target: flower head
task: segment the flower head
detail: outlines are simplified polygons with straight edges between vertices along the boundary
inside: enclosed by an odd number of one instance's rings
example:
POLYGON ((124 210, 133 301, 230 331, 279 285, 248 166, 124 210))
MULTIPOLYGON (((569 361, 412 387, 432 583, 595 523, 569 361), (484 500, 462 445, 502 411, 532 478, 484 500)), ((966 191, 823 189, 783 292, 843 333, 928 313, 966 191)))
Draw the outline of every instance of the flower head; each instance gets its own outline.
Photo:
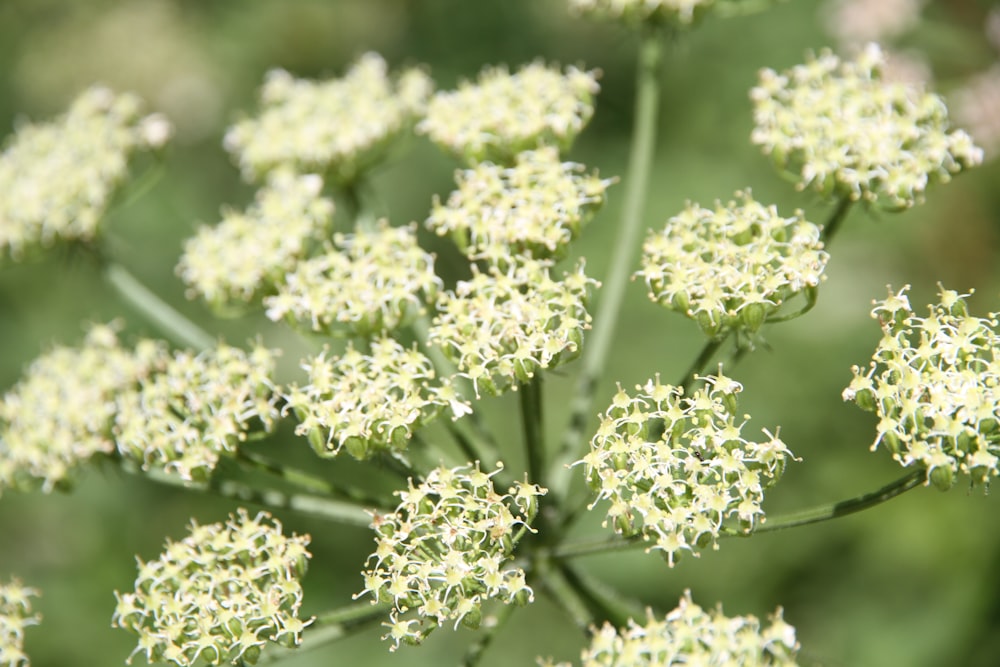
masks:
POLYGON ((616 20, 627 22, 645 21, 664 22, 684 26, 694 24, 700 16, 717 4, 717 0, 569 0, 570 9, 575 12, 596 18, 616 20))
POLYGON ((221 455, 232 456, 253 427, 271 432, 279 415, 276 389, 271 379, 274 373, 275 353, 259 345, 249 352, 220 343, 216 348, 197 354, 186 351, 177 352, 168 362, 163 371, 143 380, 140 391, 124 394, 118 401, 114 430, 118 449, 122 455, 141 462, 143 469, 158 468, 176 474, 188 482, 203 481, 212 473, 221 455))
POLYGON ((342 333, 368 337, 396 329, 407 324, 424 309, 424 299, 432 299, 443 284, 433 271, 434 256, 422 250, 417 243, 414 226, 392 228, 383 221, 375 231, 360 231, 355 234, 339 234, 334 237, 334 246, 327 253, 300 263, 279 286, 277 294, 264 299, 267 316, 274 321, 284 318, 307 324, 313 332, 342 333))
POLYGON ((407 445, 415 429, 435 418, 444 407, 451 407, 455 419, 472 410, 456 394, 449 383, 433 384, 434 372, 431 361, 415 349, 407 349, 391 338, 372 340, 370 354, 364 354, 349 343, 346 353, 339 357, 327 357, 325 352, 303 363, 310 380, 303 388, 292 384, 286 396, 288 408, 294 411, 299 421, 296 432, 307 436, 318 454, 325 457, 337 456, 344 447, 356 459, 365 459, 380 451, 399 452, 407 445))
POLYGON ((486 274, 473 267, 472 280, 459 282, 453 292, 443 292, 438 299, 438 313, 434 319, 429 334, 429 341, 443 348, 444 352, 459 368, 460 374, 472 381, 478 398, 481 390, 494 396, 531 379, 538 369, 553 368, 578 356, 584 330, 588 329, 591 318, 586 309, 589 288, 598 284, 584 274, 582 263, 560 282, 550 277, 550 263, 524 258, 502 270, 493 265, 486 274))
POLYGON ((719 202, 713 211, 691 203, 678 215, 670 218, 662 231, 650 233, 643 247, 642 268, 636 275, 646 281, 650 299, 694 319, 708 336, 714 337, 732 330, 754 331, 789 298, 820 283, 828 256, 823 250, 819 227, 805 220, 800 211, 790 218, 781 218, 774 206, 767 207, 757 202, 747 193, 737 193, 738 202, 731 201, 724 208, 719 202))
POLYGON ((225 147, 237 160, 245 179, 255 181, 276 168, 287 167, 302 173, 318 173, 337 182, 350 182, 381 158, 392 141, 411 125, 422 111, 433 87, 428 75, 419 69, 410 69, 395 78, 388 77, 386 61, 378 54, 366 53, 341 78, 320 82, 295 78, 284 70, 273 70, 267 74, 261 93, 262 110, 257 117, 242 120, 229 129, 224 140, 225 147))
POLYGON ((0 583, 0 664, 4 667, 29 667, 30 662, 23 650, 24 628, 39 624, 41 618, 40 614, 32 614, 30 598, 40 595, 36 589, 24 586, 18 579, 14 578, 6 583, 0 583))
POLYGON ((306 255, 311 245, 323 238, 331 222, 334 206, 331 200, 321 197, 322 181, 317 175, 296 176, 289 172, 275 172, 257 194, 255 203, 244 212, 228 210, 223 212, 223 221, 216 226, 202 226, 195 236, 187 241, 176 272, 188 286, 188 297, 200 296, 219 310, 247 303, 265 291, 273 291, 274 287, 306 255))
POLYGON ((25 124, 9 139, 0 159, 0 232, 0 251, 18 259, 32 247, 52 245, 56 241, 91 241, 99 232, 100 223, 116 189, 127 177, 129 159, 138 151, 159 148, 169 137, 170 125, 162 115, 143 115, 142 102, 133 94, 117 94, 107 88, 94 86, 77 97, 64 115, 49 123, 25 124))
POLYGON ((71 482, 74 471, 96 454, 114 452, 114 444, 111 434, 117 399, 135 392, 139 382, 164 363, 167 354, 162 346, 151 341, 141 341, 134 350, 120 346, 115 325, 94 325, 89 330, 82 345, 77 348, 58 346, 33 361, 21 381, 0 400, 0 493, 5 488, 31 490, 39 487, 46 493, 71 482))
POLYGON ((766 665, 776 667, 795 667, 798 648, 794 628, 783 620, 781 607, 777 609, 765 628, 755 616, 726 617, 720 607, 708 612, 692 602, 690 592, 686 590, 677 607, 660 620, 647 609, 647 622, 643 626, 630 618, 627 628, 619 630, 607 623, 599 629, 594 629, 590 646, 581 653, 581 667, 666 667, 676 665, 697 665, 705 667, 754 667, 766 665))
POLYGON ((417 130, 429 136, 432 141, 469 164, 487 160, 509 164, 518 153, 545 145, 553 145, 565 151, 593 115, 593 99, 599 90, 596 72, 569 67, 564 74, 554 67, 534 62, 512 74, 504 67, 483 69, 476 83, 463 82, 456 91, 439 91, 430 99, 425 118, 417 125, 417 130))
POLYGON ((189 536, 178 542, 168 540, 159 559, 146 562, 139 560, 134 592, 114 594, 118 600, 111 624, 139 635, 139 642, 131 657, 142 652, 148 662, 169 662, 183 667, 200 664, 234 664, 240 660, 254 665, 268 640, 289 648, 300 644, 302 628, 312 622, 299 619, 302 592, 300 581, 307 566, 309 536, 283 536, 281 523, 263 511, 252 517, 242 508, 224 524, 199 525, 192 520, 189 536))
POLYGON ((560 258, 569 242, 578 236, 583 225, 603 203, 605 190, 614 181, 584 174, 582 165, 561 161, 554 146, 518 153, 514 166, 508 167, 485 162, 456 174, 458 186, 445 203, 436 198, 427 225, 440 235, 451 234, 459 248, 472 259, 483 259, 502 267, 515 255, 544 259, 560 258))
POLYGON ((953 485, 956 473, 969 474, 974 484, 985 483, 1000 473, 1000 353, 1000 336, 997 331, 999 313, 990 313, 986 319, 973 317, 968 312, 964 295, 940 287, 940 303, 930 306, 927 318, 914 315, 904 294, 908 286, 876 303, 871 315, 881 321, 883 336, 867 368, 853 367, 854 378, 842 396, 880 418, 872 450, 884 445, 902 466, 920 465, 927 470, 927 482, 945 491, 953 485))
POLYGON ((377 548, 368 561, 370 568, 364 572, 365 589, 354 597, 371 594, 373 604, 391 602, 389 632, 384 638, 393 639, 393 651, 401 643, 417 644, 438 626, 451 622, 474 628, 480 624, 482 603, 490 599, 523 605, 533 600, 533 590, 525 584, 525 571, 510 566, 514 547, 533 519, 537 510, 537 497, 545 494, 547 490, 526 483, 511 488, 506 495, 497 493, 491 479, 500 469, 488 474, 481 471, 478 464, 449 469, 442 466, 431 471, 424 481, 416 485, 410 480, 407 490, 396 492, 402 502, 392 514, 374 516, 377 548), (402 618, 410 610, 417 612, 418 618, 402 618))
POLYGON ((660 551, 672 567, 684 551, 697 555, 697 549, 715 543, 726 522, 734 519, 745 532, 763 520, 763 492, 778 481, 791 455, 783 441, 764 430, 767 440, 757 443, 742 438, 741 431, 749 416, 736 416, 736 397, 743 386, 720 374, 703 378, 706 384, 685 398, 682 389, 651 379, 631 397, 619 387, 591 442, 591 451, 576 465, 583 464, 589 484, 598 494, 591 508, 603 499, 610 502, 605 524, 610 520, 616 532, 628 537, 636 535, 653 544, 648 549, 660 551))
POLYGON ((927 186, 934 181, 947 182, 956 173, 982 162, 983 154, 964 130, 949 130, 948 112, 942 99, 913 85, 883 82, 879 73, 884 64, 883 52, 872 43, 854 61, 842 61, 828 50, 782 74, 766 68, 760 72, 759 85, 752 90, 755 127, 751 137, 774 161, 778 168, 797 181, 798 189, 812 189, 827 197, 843 197, 870 202, 888 210, 904 209, 922 201, 927 186))

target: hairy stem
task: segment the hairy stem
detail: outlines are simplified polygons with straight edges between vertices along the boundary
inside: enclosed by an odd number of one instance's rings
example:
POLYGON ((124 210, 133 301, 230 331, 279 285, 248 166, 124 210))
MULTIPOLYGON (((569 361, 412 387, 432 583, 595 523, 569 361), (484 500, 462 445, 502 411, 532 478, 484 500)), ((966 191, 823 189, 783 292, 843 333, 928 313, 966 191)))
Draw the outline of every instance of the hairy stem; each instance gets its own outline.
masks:
POLYGON ((641 223, 655 147, 660 91, 659 77, 663 54, 663 31, 647 26, 641 33, 639 46, 635 113, 622 217, 608 274, 605 278, 594 323, 583 350, 582 367, 571 409, 571 416, 549 476, 551 492, 557 500, 566 498, 571 477, 565 466, 576 459, 584 441, 584 433, 598 382, 603 372, 614 335, 628 277, 632 270, 639 247, 641 223))

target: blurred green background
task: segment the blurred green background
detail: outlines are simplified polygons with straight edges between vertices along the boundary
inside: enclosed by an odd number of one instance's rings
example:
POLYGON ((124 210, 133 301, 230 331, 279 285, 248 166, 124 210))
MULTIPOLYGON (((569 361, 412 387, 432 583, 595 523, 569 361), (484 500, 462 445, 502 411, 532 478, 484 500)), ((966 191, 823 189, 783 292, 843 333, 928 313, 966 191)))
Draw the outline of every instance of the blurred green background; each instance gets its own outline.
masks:
MULTIPOLYGON (((8 134, 21 118, 44 119, 60 112, 80 89, 95 81, 140 93, 177 124, 165 175, 144 198, 112 211, 110 223, 126 266, 179 310, 236 344, 260 333, 273 346, 293 346, 292 339, 258 315, 224 321, 212 319, 200 303, 186 301, 174 271, 182 242, 199 224, 216 222, 221 204, 243 207, 252 196, 220 146, 226 124, 252 109, 264 71, 278 66, 304 77, 338 76, 359 53, 375 49, 395 67, 425 62, 442 89, 475 75, 484 64, 516 65, 539 59, 603 70, 596 116, 569 156, 607 175, 623 176, 632 110, 634 39, 623 29, 572 18, 560 0, 465 1, 461 0, 1 0, 0 5, 0 134, 8 134)), ((803 645, 803 665, 993 665, 1000 661, 1000 500, 959 486, 946 495, 923 487, 870 511, 826 524, 722 543, 721 549, 669 568, 657 557, 634 553, 586 557, 583 569, 662 611, 672 608, 686 587, 705 608, 722 601, 728 614, 766 615, 782 604, 803 645)), ((936 281, 963 292, 975 286, 974 312, 1000 310, 998 163, 994 162, 931 190, 926 204, 904 214, 872 216, 857 208, 830 249, 833 255, 817 308, 807 317, 764 331, 772 349, 759 349, 730 372, 747 387, 740 407, 754 417, 745 434, 780 425, 783 438, 801 458, 770 493, 765 508, 773 515, 874 490, 902 473, 884 452, 870 453, 873 419, 839 398, 853 364, 866 364, 880 335, 868 314, 871 299, 885 297, 885 285, 913 284, 910 299, 917 310, 934 298, 936 281)), ((37 603, 44 623, 26 633, 33 667, 120 665, 135 644, 132 635, 110 628, 114 589, 129 590, 135 577, 134 555, 154 559, 166 537, 181 539, 190 518, 220 522, 236 505, 94 469, 68 494, 5 494, 0 500, 0 579, 15 575, 44 591, 37 603)), ((644 227, 657 227, 689 199, 706 205, 743 187, 787 212, 802 207, 815 222, 825 221, 829 208, 785 184, 748 140, 752 118, 747 94, 760 67, 785 68, 802 61, 805 51, 829 45, 820 2, 797 0, 751 16, 709 21, 674 41, 668 52, 655 170, 644 227)), ((78 342, 85 322, 125 317, 132 333, 156 334, 101 281, 95 266, 73 254, 58 250, 40 262, 0 266, 0 388, 13 386, 26 363, 49 344, 78 342)), ((593 411, 603 408, 617 381, 628 388, 657 372, 676 382, 702 344, 695 326, 648 303, 641 285, 632 283, 620 323, 618 338, 593 411)), ((982 32, 986 2, 931 2, 904 44, 925 54, 944 93, 996 58, 982 32)), ((359 571, 372 546, 371 533, 282 513, 286 527, 313 535, 313 557, 306 581, 306 614, 346 604, 362 584, 359 571)), ((405 157, 381 169, 374 180, 386 210, 396 224, 425 219, 433 194, 447 195, 456 164, 420 139, 405 157)), ((530 665, 538 655, 575 660, 584 640, 554 606, 541 598, 505 627, 483 665, 530 665)), ((454 664, 473 635, 441 629, 423 646, 389 654, 376 629, 287 661, 290 666, 353 664, 428 666, 454 664)), ((576 247, 593 277, 603 277, 621 203, 621 184, 576 247)), ((509 451, 511 469, 522 464, 516 397, 485 400, 481 408, 509 451)), ((576 369, 569 365, 546 384, 548 436, 559 438, 576 369)), ((334 477, 361 474, 359 465, 315 462, 305 442, 287 435, 288 456, 334 477)), ((284 355, 284 376, 292 377, 300 354, 292 347, 284 355)), ((454 252, 435 242, 445 274, 454 252)), ((601 534, 597 515, 578 532, 601 534)))

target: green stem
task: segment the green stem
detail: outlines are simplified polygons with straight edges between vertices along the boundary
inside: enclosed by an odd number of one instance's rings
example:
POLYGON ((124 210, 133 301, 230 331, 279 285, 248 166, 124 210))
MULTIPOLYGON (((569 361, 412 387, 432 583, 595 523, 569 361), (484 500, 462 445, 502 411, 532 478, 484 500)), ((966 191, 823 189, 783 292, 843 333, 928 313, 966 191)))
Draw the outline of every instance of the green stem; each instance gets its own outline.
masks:
POLYGON ((640 605, 633 601, 627 600, 617 591, 596 579, 564 562, 560 562, 559 567, 566 579, 589 605, 594 625, 599 625, 606 621, 618 628, 625 627, 630 619, 643 619, 644 611, 640 605))
POLYGON ((826 223, 823 227, 821 234, 821 241, 826 245, 830 242, 845 219, 854 202, 848 197, 843 197, 838 203, 835 209, 826 223))
POLYGON ((529 382, 520 385, 519 389, 524 438, 528 463, 528 475, 531 482, 545 486, 545 475, 544 464, 545 456, 543 438, 542 385, 541 374, 536 372, 529 382))
POLYGON ((584 435, 598 382, 604 370, 617 323, 626 285, 639 249, 641 221, 646 199, 655 146, 660 90, 660 72, 664 48, 662 30, 652 26, 644 26, 640 36, 637 72, 636 106, 622 217, 615 249, 600 297, 600 303, 583 351, 582 367, 571 409, 571 416, 562 441, 559 453, 554 459, 550 472, 550 492, 558 501, 565 498, 568 492, 570 476, 566 466, 575 459, 585 440, 584 435))
POLYGON ((725 531, 724 535, 743 537, 755 534, 775 531, 830 520, 858 512, 883 503, 923 484, 926 479, 926 469, 920 468, 877 490, 858 497, 797 512, 767 520, 748 533, 735 530, 725 531))
POLYGON ((356 488, 349 489, 336 486, 325 480, 298 469, 281 464, 259 454, 247 451, 242 448, 237 451, 236 461, 248 468, 276 476, 305 491, 322 494, 364 506, 387 509, 383 499, 373 497, 356 488))
POLYGON ((368 528, 371 524, 373 509, 309 494, 291 494, 271 489, 261 489, 230 480, 218 480, 214 478, 205 483, 188 483, 176 476, 168 474, 154 468, 147 471, 140 471, 129 462, 121 461, 121 468, 127 472, 143 475, 154 482, 170 486, 180 487, 188 490, 211 493, 219 496, 257 504, 273 509, 288 509, 344 524, 368 528))
POLYGON ((566 578, 565 574, 548 559, 542 558, 537 561, 537 570, 543 589, 553 600, 572 620, 579 629, 586 633, 593 622, 593 618, 587 604, 580 594, 566 578))
POLYGON ((461 663, 462 667, 476 667, 486 650, 493 642, 498 632, 502 628, 516 607, 510 604, 502 604, 494 616, 495 622, 480 629, 475 642, 469 646, 464 655, 461 663))
POLYGON ((201 350, 214 347, 216 343, 214 338, 183 315, 142 284, 125 267, 110 261, 105 266, 103 273, 106 280, 127 302, 147 319, 161 329, 164 334, 175 342, 201 350))
MULTIPOLYGON (((749 532, 744 532, 734 529, 723 530, 721 537, 748 537, 752 535, 830 520, 851 514, 876 506, 900 495, 922 484, 926 478, 926 469, 920 468, 872 492, 853 498, 800 511, 768 520, 749 532)), ((630 538, 601 538, 560 545, 548 551, 547 555, 554 559, 565 559, 610 552, 630 550, 645 547, 645 543, 640 536, 630 538)))
POLYGON ((326 645, 349 636, 356 631, 383 618, 388 610, 388 605, 373 605, 369 603, 359 603, 317 615, 314 622, 302 632, 302 646, 295 648, 287 648, 271 645, 261 656, 256 664, 271 664, 325 647, 326 645))
POLYGON ((728 337, 728 333, 720 338, 709 339, 705 344, 697 357, 688 369, 677 386, 682 387, 687 393, 696 380, 696 376, 704 372, 705 368, 728 337))

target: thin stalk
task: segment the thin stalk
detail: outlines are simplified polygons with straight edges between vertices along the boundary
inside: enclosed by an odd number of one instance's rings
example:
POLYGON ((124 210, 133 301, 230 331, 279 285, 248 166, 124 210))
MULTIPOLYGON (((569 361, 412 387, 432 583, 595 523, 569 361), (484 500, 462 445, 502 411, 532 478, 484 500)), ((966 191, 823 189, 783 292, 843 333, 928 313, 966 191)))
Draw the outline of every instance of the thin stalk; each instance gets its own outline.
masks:
POLYGON ((206 483, 188 483, 178 477, 153 469, 143 472, 123 461, 121 467, 124 471, 136 474, 140 474, 157 483, 220 496, 260 505, 273 509, 288 509, 344 524, 368 528, 375 510, 350 503, 308 494, 291 494, 271 489, 261 489, 230 480, 218 480, 213 478, 206 483))
POLYGON ((755 534, 769 532, 826 521, 852 514, 876 506, 923 484, 926 479, 926 469, 920 468, 875 491, 854 498, 801 511, 770 519, 756 527, 748 533, 734 530, 723 533, 727 536, 743 537, 755 534))
POLYGON ((728 333, 720 338, 713 338, 706 342, 699 354, 688 369, 677 386, 682 387, 687 393, 695 381, 696 376, 703 372, 710 361, 728 337, 728 333))
MULTIPOLYGON (((756 534, 775 531, 834 519, 877 506, 923 484, 926 478, 926 469, 920 468, 874 491, 849 499, 816 507, 769 519, 749 532, 744 532, 734 529, 722 530, 721 537, 748 537, 756 534)), ((629 550, 647 546, 640 536, 629 538, 607 538, 593 539, 560 545, 548 551, 545 555, 554 559, 566 559, 589 555, 629 550)))
POLYGON ((485 652, 493 642, 497 635, 511 615, 515 607, 510 604, 502 604, 494 616, 495 622, 480 629, 475 642, 469 646, 464 655, 461 663, 462 667, 476 667, 485 652))
POLYGON ((364 506, 386 508, 383 500, 370 496, 357 488, 346 488, 335 486, 326 480, 312 475, 299 469, 282 464, 256 453, 248 452, 241 448, 237 453, 236 460, 244 467, 276 476, 305 491, 324 495, 343 500, 364 506))
POLYGON ((839 202, 824 226, 821 233, 821 240, 825 245, 829 243, 837 232, 845 219, 854 202, 848 197, 843 197, 839 202))
POLYGON ((286 648, 278 646, 270 646, 261 656, 256 664, 272 664, 322 648, 329 644, 346 637, 385 616, 389 605, 373 605, 369 603, 360 603, 316 615, 314 622, 304 630, 302 646, 294 648, 286 648))
POLYGON ((566 499, 570 478, 566 465, 575 460, 585 440, 584 435, 598 381, 603 373, 615 331, 627 281, 638 253, 643 209, 647 200, 647 193, 655 146, 660 93, 660 72, 664 48, 663 32, 657 28, 649 26, 643 28, 640 37, 637 72, 636 104, 623 210, 616 245, 600 297, 600 303, 583 351, 582 367, 571 409, 571 415, 558 455, 554 458, 550 473, 550 492, 558 499, 566 499))
POLYGON ((545 486, 545 471, 544 467, 545 455, 543 437, 542 382, 540 373, 536 373, 532 379, 527 383, 520 385, 519 390, 523 432, 528 464, 528 472, 529 478, 532 482, 545 486))
POLYGON ((135 278, 129 271, 119 264, 110 262, 105 265, 103 274, 108 283, 136 310, 157 327, 169 338, 175 342, 201 350, 213 347, 216 343, 214 338, 164 301, 135 278))
POLYGON ((640 619, 645 615, 642 607, 633 601, 627 600, 617 591, 582 571, 565 562, 560 562, 559 567, 566 579, 587 602, 594 618, 594 624, 599 625, 606 620, 616 627, 625 627, 630 619, 640 619))
POLYGON ((582 632, 586 633, 593 622, 593 618, 586 602, 568 580, 563 572, 546 558, 537 560, 537 567, 543 591, 548 594, 557 605, 571 618, 574 623, 582 632))

